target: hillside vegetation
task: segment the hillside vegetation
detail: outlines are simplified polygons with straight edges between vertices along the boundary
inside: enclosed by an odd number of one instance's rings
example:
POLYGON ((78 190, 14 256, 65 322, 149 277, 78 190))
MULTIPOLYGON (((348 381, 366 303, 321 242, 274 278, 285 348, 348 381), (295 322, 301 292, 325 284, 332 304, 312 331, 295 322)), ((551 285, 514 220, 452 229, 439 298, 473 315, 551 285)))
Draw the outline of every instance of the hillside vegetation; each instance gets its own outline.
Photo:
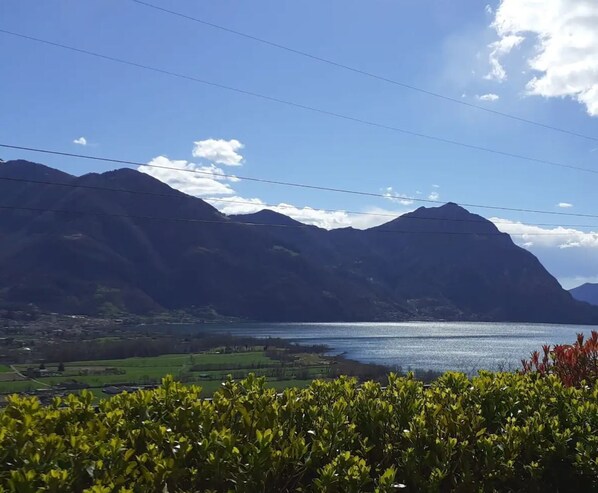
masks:
POLYGON ((40 491, 63 492, 167 492, 232 491, 250 492, 321 491, 333 492, 390 491, 598 491, 598 386, 565 387, 556 376, 484 373, 472 379, 456 373, 447 373, 428 389, 414 379, 391 376, 387 387, 371 382, 361 385, 346 377, 330 381, 315 381, 306 389, 286 389, 282 394, 265 387, 265 380, 251 376, 242 382, 227 381, 211 400, 202 400, 199 387, 187 387, 168 378, 159 389, 121 395, 93 407, 91 394, 72 396, 43 408, 35 398, 13 397, 0 414, 0 491, 24 493, 40 491))
POLYGON ((201 319, 223 319, 221 316, 261 321, 318 321, 475 320, 598 324, 598 308, 573 299, 530 252, 518 246, 491 222, 451 202, 440 207, 422 207, 378 227, 362 230, 350 228, 327 230, 303 224, 271 211, 227 217, 203 200, 182 193, 145 174, 130 168, 76 177, 42 165, 23 161, 10 161, 0 165, 0 194, 8 205, 31 210, 0 209, 0 308, 26 308, 32 303, 43 311, 96 315, 121 318, 130 313, 147 314, 168 311, 186 311, 201 319))

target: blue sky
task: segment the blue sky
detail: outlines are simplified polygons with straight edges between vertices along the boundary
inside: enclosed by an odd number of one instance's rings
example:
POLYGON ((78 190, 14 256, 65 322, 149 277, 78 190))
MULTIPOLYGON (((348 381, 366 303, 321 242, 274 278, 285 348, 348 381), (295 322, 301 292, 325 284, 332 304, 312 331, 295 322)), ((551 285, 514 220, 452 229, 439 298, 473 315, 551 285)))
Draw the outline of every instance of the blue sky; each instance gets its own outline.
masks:
MULTIPOLYGON (((205 198, 255 202, 251 204, 211 202, 226 212, 252 211, 265 203, 293 205, 279 210, 305 221, 329 227, 352 225, 360 228, 386 221, 388 217, 319 212, 319 208, 398 214, 414 209, 418 204, 221 179, 219 172, 416 197, 596 215, 598 175, 547 166, 433 142, 146 71, 0 34, 0 141, 7 143, 151 162, 157 158, 172 165, 212 170, 215 176, 198 181, 189 173, 148 171, 172 185, 205 198), (87 145, 73 143, 83 136, 87 145)), ((538 2, 507 0, 490 3, 453 0, 302 1, 207 2, 152 0, 155 4, 406 83, 518 116, 598 137, 598 74, 598 37, 587 31, 598 11, 593 0, 547 1, 538 13, 538 2), (573 4, 585 8, 573 18, 566 18, 573 4)), ((441 137, 598 170, 598 143, 513 121, 378 81, 144 7, 129 0, 49 1, 7 0, 0 3, 0 29, 10 30, 334 112, 441 137)), ((584 280, 598 280, 598 234, 598 220, 473 210, 483 215, 521 223, 508 231, 529 233, 513 239, 536 254, 567 288, 584 280), (530 223, 597 224, 594 228, 536 229, 530 223)), ((28 158, 77 174, 110 169, 101 164, 1 149, 1 159, 28 158)))

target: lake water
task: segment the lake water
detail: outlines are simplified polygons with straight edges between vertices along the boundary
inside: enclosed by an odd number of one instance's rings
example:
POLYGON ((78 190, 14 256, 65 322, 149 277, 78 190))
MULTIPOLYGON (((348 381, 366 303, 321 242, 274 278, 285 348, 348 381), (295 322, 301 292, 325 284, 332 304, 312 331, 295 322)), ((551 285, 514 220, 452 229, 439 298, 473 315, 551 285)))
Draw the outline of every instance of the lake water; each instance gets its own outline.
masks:
POLYGON ((543 344, 573 343, 578 332, 583 332, 587 335, 598 327, 539 324, 456 322, 406 322, 402 323, 309 323, 287 324, 246 324, 215 326, 197 326, 197 330, 226 333, 264 338, 277 337, 294 341, 301 344, 325 344, 336 354, 342 353, 348 358, 364 362, 376 363, 393 367, 427 369, 440 371, 453 370, 475 373, 479 369, 499 369, 512 370, 520 367, 520 359, 528 357, 533 350, 540 350, 543 344))

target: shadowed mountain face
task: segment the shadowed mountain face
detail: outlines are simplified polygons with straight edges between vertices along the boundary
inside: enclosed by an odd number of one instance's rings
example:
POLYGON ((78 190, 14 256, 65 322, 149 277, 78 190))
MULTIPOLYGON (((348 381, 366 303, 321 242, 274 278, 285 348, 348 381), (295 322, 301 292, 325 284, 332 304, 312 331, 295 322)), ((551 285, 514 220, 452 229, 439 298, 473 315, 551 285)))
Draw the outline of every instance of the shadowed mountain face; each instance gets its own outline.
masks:
POLYGON ((577 287, 570 290, 571 295, 577 300, 589 303, 593 305, 598 305, 598 284, 594 283, 586 283, 582 285, 577 287))
POLYGON ((442 319, 598 323, 598 309, 574 300, 529 252, 514 245, 509 236, 498 231, 492 223, 452 203, 436 208, 421 208, 377 228, 363 231, 350 228, 329 231, 305 225, 271 211, 227 217, 203 201, 179 192, 145 174, 128 169, 76 177, 27 161, 12 161, 0 165, 0 267, 0 304, 34 303, 43 309, 66 312, 117 314, 124 312, 147 313, 167 309, 208 309, 224 315, 267 321, 309 321, 442 319), (134 190, 141 193, 126 193, 117 189, 134 190))

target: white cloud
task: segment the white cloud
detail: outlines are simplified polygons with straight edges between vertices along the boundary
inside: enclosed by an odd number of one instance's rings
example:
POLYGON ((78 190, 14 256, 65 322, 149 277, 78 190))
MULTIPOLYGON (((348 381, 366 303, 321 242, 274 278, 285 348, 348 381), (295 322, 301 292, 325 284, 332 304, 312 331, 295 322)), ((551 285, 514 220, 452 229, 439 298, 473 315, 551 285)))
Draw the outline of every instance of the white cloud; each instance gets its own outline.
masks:
POLYGON ((594 249, 598 249, 598 232, 587 232, 561 226, 549 227, 544 227, 529 225, 519 222, 512 221, 495 217, 489 218, 497 227, 501 231, 513 235, 513 241, 522 246, 529 242, 533 242, 533 246, 538 247, 542 247, 559 248, 563 249, 575 247, 585 247, 594 249))
POLYGON ((478 95, 477 94, 476 98, 481 101, 484 101, 493 102, 499 99, 499 95, 492 93, 486 93, 488 94, 478 95))
MULTIPOLYGON (((384 198, 392 202, 397 203, 403 206, 409 206, 413 204, 416 200, 411 196, 406 194, 400 193, 394 191, 393 187, 388 187, 382 191, 384 198)), ((438 201, 440 198, 440 194, 438 190, 440 186, 436 184, 431 185, 435 189, 426 196, 428 200, 438 201)), ((416 195, 422 195, 422 191, 416 191, 416 195)))
POLYGON ((500 58, 506 55, 526 37, 535 42, 535 46, 525 54, 529 66, 537 75, 528 81, 526 88, 529 94, 547 97, 570 97, 585 105, 588 114, 598 117, 598 1, 591 0, 502 0, 496 12, 492 26, 499 36, 499 40, 490 45, 491 50, 490 57, 491 71, 488 78, 504 81, 506 73, 500 62, 500 58), (500 46, 505 47, 501 52, 500 46))
POLYGON ((254 213, 266 208, 264 202, 258 198, 245 198, 235 195, 226 198, 208 197, 204 199, 222 212, 227 215, 246 214, 254 213))
POLYGON ((571 289, 579 286, 586 283, 598 283, 598 275, 594 276, 577 276, 567 277, 560 279, 561 285, 566 289, 571 289))
POLYGON ((351 220, 348 214, 343 211, 328 211, 316 209, 309 207, 299 208, 289 204, 282 203, 272 209, 286 215, 300 222, 317 226, 322 228, 329 229, 347 227, 351 225, 351 220))
POLYGON ((565 227, 544 227, 528 225, 517 222, 496 218, 490 218, 501 231, 511 234, 514 242, 536 255, 547 270, 558 279, 562 286, 568 289, 582 283, 580 279, 598 278, 598 231, 589 232, 565 227))
POLYGON ((489 73, 484 78, 488 80, 494 80, 501 82, 507 79, 506 71, 501 63, 501 59, 508 54, 524 40, 524 37, 516 35, 505 35, 499 40, 490 44, 489 47, 491 49, 489 57, 489 61, 491 68, 489 73))
POLYGON ((78 145, 85 146, 87 145, 87 141, 85 137, 82 136, 74 140, 73 139, 73 143, 78 145))
POLYGON ((233 197, 220 199, 216 198, 207 198, 206 201, 210 203, 226 215, 247 214, 255 213, 264 209, 268 209, 285 215, 305 224, 314 225, 322 228, 329 229, 351 226, 351 219, 348 213, 341 211, 330 211, 318 209, 310 207, 299 207, 285 203, 281 203, 277 205, 266 205, 260 198, 246 198, 235 196, 233 197))
POLYGON ((376 207, 371 207, 361 212, 349 212, 341 210, 327 210, 308 207, 300 207, 282 202, 276 205, 264 203, 260 198, 245 198, 237 196, 222 198, 210 198, 204 199, 226 215, 249 214, 266 209, 283 214, 305 224, 314 225, 326 229, 353 227, 357 229, 365 229, 381 225, 411 211, 400 210, 392 210, 376 207))
POLYGON ((491 15, 495 12, 493 10, 492 8, 488 3, 485 7, 485 10, 486 14, 491 15))
POLYGON ((363 214, 349 214, 351 221, 351 226, 358 229, 366 229, 381 225, 391 221, 396 218, 413 210, 412 208, 404 209, 399 211, 376 207, 370 207, 365 209, 363 214))
POLYGON ((394 191, 392 187, 388 187, 382 191, 385 198, 393 202, 398 203, 405 206, 411 205, 414 203, 413 199, 405 194, 399 193, 394 191))
POLYGON ((577 248, 582 246, 582 243, 578 241, 574 241, 568 240, 568 241, 560 245, 559 248, 563 249, 570 248, 577 248))
POLYGON ((229 178, 225 176, 223 170, 213 165, 206 166, 202 166, 183 160, 171 160, 164 156, 158 156, 148 163, 149 166, 139 166, 137 170, 150 175, 174 188, 187 194, 199 197, 218 195, 234 195, 234 191, 228 183, 239 181, 237 178, 229 178), (162 166, 166 168, 154 167, 151 166, 162 166))
POLYGON ((246 198, 236 195, 230 184, 241 181, 235 177, 231 177, 220 168, 212 164, 207 166, 198 165, 184 160, 172 160, 164 156, 158 156, 145 165, 137 167, 140 172, 146 173, 170 186, 187 194, 201 198, 211 204, 223 213, 229 215, 254 213, 266 208, 286 215, 300 222, 328 229, 347 227, 352 226, 360 228, 365 228, 384 223, 401 214, 393 211, 378 212, 381 216, 373 216, 350 213, 341 210, 337 211, 326 210, 309 207, 299 207, 286 203, 280 203, 274 206, 266 205, 260 198, 246 198))
POLYGON ((561 202, 556 205, 560 208, 572 208, 573 206, 573 204, 565 202, 561 202))
MULTIPOLYGON (((214 164, 200 165, 184 160, 172 160, 164 156, 158 156, 145 165, 137 167, 139 171, 146 173, 176 189, 188 194, 204 199, 226 215, 254 213, 267 208, 288 216, 298 221, 328 229, 352 226, 361 227, 369 227, 386 222, 400 214, 391 212, 381 217, 326 210, 309 207, 299 207, 286 203, 280 203, 274 206, 266 205, 260 198, 246 198, 237 195, 231 184, 239 182, 238 178, 230 175, 214 164)), ((243 147, 237 140, 225 141, 208 140, 195 142, 194 155, 216 162, 230 164, 241 164, 243 158, 235 151, 243 147)))
POLYGON ((192 152, 193 157, 203 158, 214 163, 231 166, 241 166, 243 161, 243 156, 237 152, 245 147, 244 145, 236 139, 227 140, 219 139, 207 139, 194 142, 195 145, 192 152))

